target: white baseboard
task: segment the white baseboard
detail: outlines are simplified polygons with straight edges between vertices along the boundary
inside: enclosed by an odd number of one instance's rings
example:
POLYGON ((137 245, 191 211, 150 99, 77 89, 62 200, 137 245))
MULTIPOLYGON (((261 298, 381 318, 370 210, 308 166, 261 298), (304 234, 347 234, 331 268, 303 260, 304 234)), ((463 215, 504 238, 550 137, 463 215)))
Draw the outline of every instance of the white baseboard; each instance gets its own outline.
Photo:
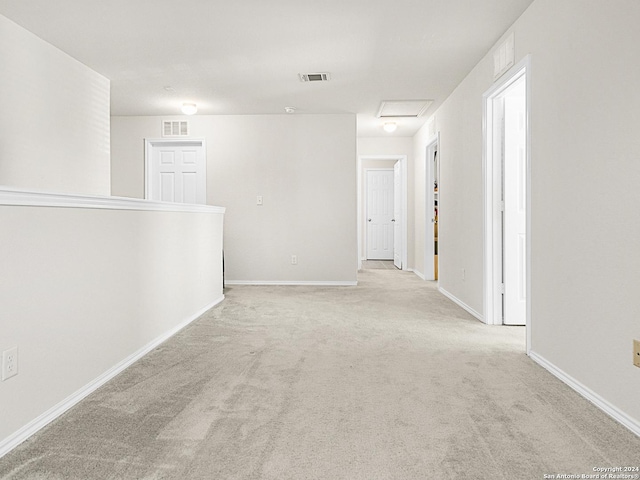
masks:
POLYGON ((0 458, 31 436, 70 409, 86 397, 151 351, 184 328, 203 314, 224 300, 224 294, 222 296, 196 312, 176 326, 155 339, 77 391, 11 435, 0 442, 0 458))
POLYGON ((427 281, 425 275, 417 270, 413 270, 413 273, 423 280, 427 281))
POLYGON ((636 435, 640 437, 640 422, 632 418, 584 385, 544 358, 530 350, 529 355, 532 360, 544 368, 593 404, 636 435))
POLYGON ((484 323, 486 323, 484 320, 484 316, 463 302, 455 296, 441 287, 438 287, 438 290, 445 296, 479 320, 484 323))
POLYGON ((276 281, 263 281, 241 280, 226 280, 224 285, 243 285, 266 286, 356 286, 358 281, 276 281))

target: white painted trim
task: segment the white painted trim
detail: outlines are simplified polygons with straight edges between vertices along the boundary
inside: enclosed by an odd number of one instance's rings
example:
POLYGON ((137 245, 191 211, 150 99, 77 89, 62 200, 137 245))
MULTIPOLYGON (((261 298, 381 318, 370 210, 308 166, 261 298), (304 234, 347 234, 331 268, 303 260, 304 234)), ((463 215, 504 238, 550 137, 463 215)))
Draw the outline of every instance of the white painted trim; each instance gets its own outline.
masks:
POLYGON ((420 278, 425 281, 426 281, 426 279, 425 275, 417 270, 409 270, 411 271, 420 278))
POLYGON ((507 88, 523 74, 526 80, 527 132, 526 168, 527 175, 526 184, 526 208, 527 212, 526 227, 526 280, 527 284, 526 329, 526 350, 528 354, 531 349, 531 325, 532 321, 531 310, 532 299, 531 294, 531 156, 531 55, 527 55, 496 82, 483 95, 483 166, 484 188, 484 253, 483 257, 484 279, 483 285, 484 303, 484 321, 488 324, 502 324, 502 320, 496 318, 496 309, 494 308, 496 283, 493 277, 494 264, 496 255, 493 239, 493 232, 494 226, 493 217, 494 205, 490 194, 493 190, 493 178, 494 174, 492 158, 491 143, 487 141, 490 127, 489 122, 491 115, 488 105, 489 101, 507 88))
MULTIPOLYGON (((434 281, 435 277, 434 272, 435 266, 433 258, 435 249, 433 243, 433 239, 435 227, 433 223, 433 212, 431 208, 427 208, 427 204, 433 205, 434 201, 433 180, 430 167, 431 155, 427 155, 435 145, 438 152, 438 167, 440 168, 441 155, 440 148, 440 132, 437 132, 427 143, 424 147, 425 185, 424 199, 425 205, 425 211, 424 254, 424 268, 427 272, 427 265, 431 265, 429 277, 425 275, 424 280, 434 281), (427 260, 430 256, 433 260, 427 260)), ((440 195, 440 184, 439 187, 439 194, 438 210, 441 206, 440 195)), ((439 176, 439 172, 436 172, 436 176, 439 176)))
POLYGON ((363 221, 362 214, 362 178, 362 160, 361 156, 358 156, 357 161, 357 229, 357 267, 358 271, 362 270, 362 263, 365 259, 362 250, 361 252, 362 238, 362 230, 361 226, 363 221))
POLYGON ((0 187, 0 205, 72 208, 106 209, 115 210, 159 211, 168 212, 205 213, 225 213, 225 208, 216 206, 193 204, 184 204, 152 201, 132 198, 82 195, 29 191, 4 187, 0 187))
POLYGON ((474 309, 465 303, 449 292, 442 288, 443 287, 438 286, 439 293, 441 293, 473 316, 482 322, 484 322, 484 319, 481 313, 478 312, 474 309))
POLYGON ((225 285, 243 285, 266 286, 356 286, 358 281, 300 281, 260 280, 225 280, 225 285))
POLYGON ((407 155, 358 155, 358 192, 357 190, 358 221, 357 235, 358 241, 358 269, 362 269, 362 262, 359 258, 366 259, 366 252, 362 252, 362 241, 363 219, 361 215, 362 205, 362 192, 361 178, 363 175, 362 160, 394 160, 399 161, 401 166, 402 186, 402 215, 403 219, 402 232, 402 243, 403 247, 402 258, 402 270, 408 270, 408 159, 407 155))
MULTIPOLYGON (((204 159, 204 170, 203 174, 206 178, 207 165, 206 142, 206 138, 173 137, 165 138, 153 138, 144 140, 144 146, 145 150, 144 157, 145 161, 144 180, 144 198, 149 200, 150 194, 150 188, 151 184, 150 173, 152 165, 152 151, 153 147, 159 144, 166 144, 180 145, 191 144, 201 146, 204 159)), ((206 197, 206 179, 205 181, 205 199, 206 197)))
POLYGON ((525 67, 526 93, 526 118, 527 126, 526 165, 526 209, 527 213, 526 224, 526 280, 527 284, 526 289, 527 300, 526 309, 526 323, 525 327, 526 337, 526 351, 528 354, 531 350, 532 309, 531 282, 532 260, 532 244, 531 239, 532 225, 531 221, 532 215, 532 177, 531 172, 532 156, 531 152, 532 140, 532 84, 532 78, 531 55, 527 55, 522 61, 525 67))
POLYGON ((403 248, 402 257, 402 269, 407 271, 408 267, 408 221, 409 223, 408 214, 408 157, 404 154, 400 159, 402 181, 402 223, 403 248))
POLYGON ((141 358, 184 328, 212 308, 224 301, 224 294, 222 296, 196 312, 168 331, 158 337, 77 391, 11 435, 0 442, 0 458, 44 427, 56 419, 106 383, 115 377, 141 358))
POLYGON ((608 415, 628 429, 636 435, 640 437, 640 422, 631 417, 621 410, 568 374, 543 357, 532 351, 527 352, 531 359, 559 379, 608 415))

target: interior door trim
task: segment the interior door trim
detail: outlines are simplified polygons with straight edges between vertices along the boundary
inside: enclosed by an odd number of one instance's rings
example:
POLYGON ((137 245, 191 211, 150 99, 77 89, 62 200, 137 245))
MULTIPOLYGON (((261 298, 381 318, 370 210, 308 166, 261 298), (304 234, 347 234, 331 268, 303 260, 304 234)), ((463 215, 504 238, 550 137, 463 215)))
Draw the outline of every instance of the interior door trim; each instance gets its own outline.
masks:
POLYGON ((358 270, 362 269, 362 262, 364 254, 362 243, 364 236, 364 219, 362 214, 363 206, 363 187, 362 183, 363 171, 363 161, 370 160, 395 160, 400 162, 401 168, 401 186, 403 191, 401 195, 402 203, 402 212, 403 224, 401 229, 402 235, 402 266, 403 270, 410 270, 408 266, 408 217, 407 213, 408 207, 408 182, 407 177, 408 163, 408 159, 407 155, 358 155, 357 178, 357 221, 358 225, 357 232, 357 240, 358 244, 357 253, 358 254, 357 263, 358 270))
POLYGON ((201 146, 204 157, 204 161, 205 188, 206 190, 206 168, 207 164, 206 147, 206 143, 204 138, 166 138, 146 139, 145 137, 145 149, 144 194, 144 198, 150 200, 152 166, 152 161, 153 147, 162 145, 168 146, 201 146))

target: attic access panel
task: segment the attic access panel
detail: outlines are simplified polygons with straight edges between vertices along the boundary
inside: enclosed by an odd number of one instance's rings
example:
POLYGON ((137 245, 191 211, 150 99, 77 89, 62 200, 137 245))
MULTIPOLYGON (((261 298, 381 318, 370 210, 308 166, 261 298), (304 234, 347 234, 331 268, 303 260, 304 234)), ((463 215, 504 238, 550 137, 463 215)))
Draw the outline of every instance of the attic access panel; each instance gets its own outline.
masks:
POLYGON ((428 108, 433 102, 432 100, 403 100, 401 101, 394 100, 382 101, 376 117, 383 118, 412 117, 415 118, 420 117, 428 108))

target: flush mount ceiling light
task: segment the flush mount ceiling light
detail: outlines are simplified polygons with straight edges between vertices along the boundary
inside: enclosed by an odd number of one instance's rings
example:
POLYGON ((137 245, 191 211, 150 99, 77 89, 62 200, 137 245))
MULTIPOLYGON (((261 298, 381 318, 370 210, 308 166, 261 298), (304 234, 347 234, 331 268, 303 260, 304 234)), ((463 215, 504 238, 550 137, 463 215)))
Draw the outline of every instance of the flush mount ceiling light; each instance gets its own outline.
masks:
POLYGON ((386 122, 383 124, 383 128, 386 132, 390 133, 393 132, 397 129, 397 125, 396 122, 386 122))
POLYGON ((290 107, 285 107, 284 109, 287 114, 291 114, 295 113, 296 109, 297 108, 293 107, 288 106, 290 107))
POLYGON ((182 110, 183 114, 188 115, 192 115, 196 113, 197 111, 197 105, 194 103, 183 103, 182 106, 182 110))

